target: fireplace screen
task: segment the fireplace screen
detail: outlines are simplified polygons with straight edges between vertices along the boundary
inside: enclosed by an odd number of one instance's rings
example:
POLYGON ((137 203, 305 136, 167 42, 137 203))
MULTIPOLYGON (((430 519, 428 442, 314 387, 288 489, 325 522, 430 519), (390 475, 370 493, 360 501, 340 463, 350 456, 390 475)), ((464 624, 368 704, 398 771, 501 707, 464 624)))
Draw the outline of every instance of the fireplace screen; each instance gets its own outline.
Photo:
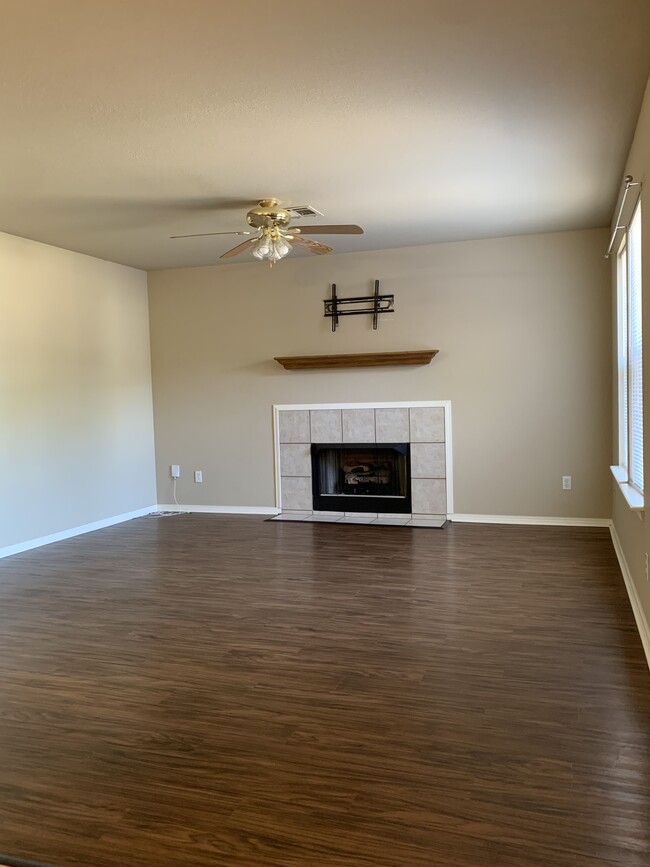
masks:
POLYGON ((329 511, 356 511, 410 513, 410 477, 409 444, 312 444, 312 470, 314 509, 329 511))

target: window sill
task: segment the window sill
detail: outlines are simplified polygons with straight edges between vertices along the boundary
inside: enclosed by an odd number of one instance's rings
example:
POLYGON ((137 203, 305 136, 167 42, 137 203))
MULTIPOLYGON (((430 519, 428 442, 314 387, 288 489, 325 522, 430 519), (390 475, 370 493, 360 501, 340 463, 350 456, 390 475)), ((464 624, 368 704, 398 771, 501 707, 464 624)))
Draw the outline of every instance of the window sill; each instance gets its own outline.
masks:
POLYGON ((628 483, 627 471, 623 467, 617 466, 611 466, 610 469, 627 504, 631 510, 639 512, 644 510, 644 496, 628 483))

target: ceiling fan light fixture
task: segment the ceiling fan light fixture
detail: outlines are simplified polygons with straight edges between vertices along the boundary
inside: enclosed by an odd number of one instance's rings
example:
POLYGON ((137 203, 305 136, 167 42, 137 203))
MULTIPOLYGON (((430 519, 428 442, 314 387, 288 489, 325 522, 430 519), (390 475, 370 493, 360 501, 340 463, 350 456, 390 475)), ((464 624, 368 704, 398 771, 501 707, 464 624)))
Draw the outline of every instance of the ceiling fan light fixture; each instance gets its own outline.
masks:
POLYGON ((279 258, 281 258, 285 256, 291 251, 292 247, 284 237, 279 236, 275 243, 275 251, 279 258))
POLYGON ((252 250, 252 255, 256 258, 260 260, 268 259, 271 266, 277 261, 286 256, 290 252, 292 248, 287 239, 276 229, 270 229, 263 227, 261 236, 254 244, 252 250))
POLYGON ((271 241, 266 235, 262 235, 254 245, 251 253, 258 259, 262 260, 269 257, 271 253, 271 241))

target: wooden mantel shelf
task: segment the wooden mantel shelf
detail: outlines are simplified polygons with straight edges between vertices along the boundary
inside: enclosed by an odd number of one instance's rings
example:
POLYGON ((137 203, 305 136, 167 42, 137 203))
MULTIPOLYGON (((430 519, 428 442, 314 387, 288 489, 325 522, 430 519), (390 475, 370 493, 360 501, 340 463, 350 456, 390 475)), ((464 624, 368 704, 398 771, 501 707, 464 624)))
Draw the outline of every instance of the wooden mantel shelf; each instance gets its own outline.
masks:
POLYGON ((372 366, 417 365, 428 365, 439 350, 426 349, 425 350, 372 353, 307 356, 275 357, 275 360, 288 370, 305 369, 334 368, 372 366))

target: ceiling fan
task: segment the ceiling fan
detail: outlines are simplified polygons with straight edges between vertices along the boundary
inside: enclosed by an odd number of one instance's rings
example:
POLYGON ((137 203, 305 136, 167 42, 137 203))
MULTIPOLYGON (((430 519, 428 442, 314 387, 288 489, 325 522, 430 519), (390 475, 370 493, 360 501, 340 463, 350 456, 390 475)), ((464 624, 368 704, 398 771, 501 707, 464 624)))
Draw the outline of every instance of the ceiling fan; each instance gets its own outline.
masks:
POLYGON ((203 233, 177 236, 171 236, 173 239, 219 235, 255 235, 222 254, 221 258, 231 258, 252 248, 252 255, 261 260, 268 259, 271 266, 290 252, 293 245, 301 246, 318 255, 332 252, 332 248, 311 238, 303 237, 303 233, 314 234, 363 234, 363 229, 357 225, 312 225, 299 228, 290 226, 292 216, 289 210, 281 207, 279 200, 272 198, 259 200, 258 205, 249 210, 246 217, 248 223, 255 232, 247 230, 203 233))

